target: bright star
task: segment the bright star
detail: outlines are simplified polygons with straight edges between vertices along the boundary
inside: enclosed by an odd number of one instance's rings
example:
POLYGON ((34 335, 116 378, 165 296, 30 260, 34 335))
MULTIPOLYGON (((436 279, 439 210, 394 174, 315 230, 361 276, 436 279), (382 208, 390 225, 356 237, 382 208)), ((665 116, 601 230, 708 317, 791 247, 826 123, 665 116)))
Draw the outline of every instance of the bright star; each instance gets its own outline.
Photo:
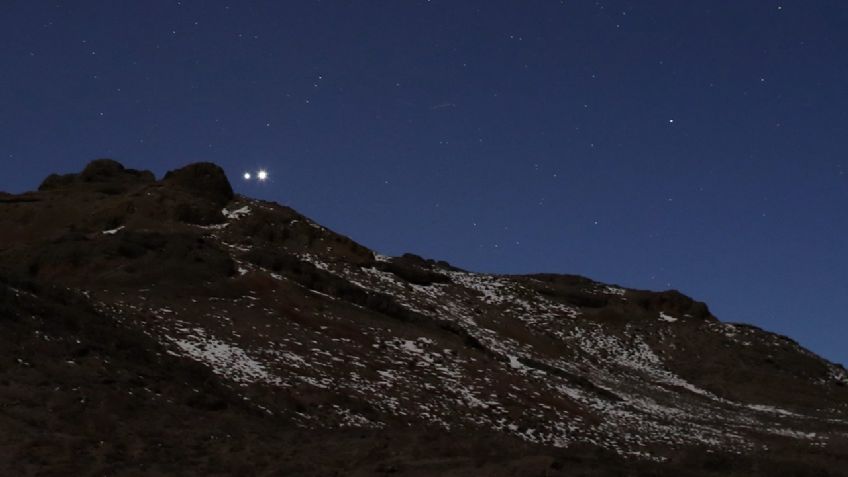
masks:
POLYGON ((251 180, 252 176, 251 173, 247 172, 246 171, 243 175, 244 180, 251 180))
POLYGON ((268 176, 268 175, 267 171, 263 170, 259 170, 257 174, 257 176, 258 180, 263 181, 267 180, 268 176))

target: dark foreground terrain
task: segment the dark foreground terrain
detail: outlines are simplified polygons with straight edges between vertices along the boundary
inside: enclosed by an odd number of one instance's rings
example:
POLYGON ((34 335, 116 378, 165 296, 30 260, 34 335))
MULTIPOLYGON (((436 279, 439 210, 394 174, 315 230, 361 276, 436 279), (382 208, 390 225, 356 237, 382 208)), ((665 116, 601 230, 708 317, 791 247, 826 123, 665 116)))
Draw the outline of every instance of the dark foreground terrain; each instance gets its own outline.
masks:
POLYGON ((705 305, 674 291, 652 292, 620 288, 569 275, 498 276, 474 273, 412 255, 385 258, 285 207, 234 195, 224 173, 212 164, 196 164, 170 173, 162 180, 105 159, 91 163, 82 173, 48 177, 35 193, 0 194, 0 475, 499 475, 848 476, 848 372, 786 339, 751 326, 719 322, 705 305))

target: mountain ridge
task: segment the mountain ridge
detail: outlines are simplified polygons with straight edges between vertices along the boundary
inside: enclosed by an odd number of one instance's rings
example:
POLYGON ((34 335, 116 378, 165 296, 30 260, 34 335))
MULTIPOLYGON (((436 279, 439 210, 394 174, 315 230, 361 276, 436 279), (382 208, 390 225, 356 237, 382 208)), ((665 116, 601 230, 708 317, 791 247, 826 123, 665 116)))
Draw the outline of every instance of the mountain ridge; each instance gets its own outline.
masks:
MULTIPOLYGON (((309 475, 396 473, 403 475, 568 475, 578 471, 588 475, 755 475, 841 475, 848 461, 848 372, 785 338, 749 325, 721 323, 704 304, 675 291, 654 292, 621 288, 573 275, 550 274, 512 275, 478 274, 410 254, 389 258, 317 224, 291 208, 234 194, 222 168, 203 162, 172 171, 157 181, 151 172, 131 170, 112 160, 97 160, 77 174, 50 175, 35 192, 0 195, 0 284, 3 324, 32 346, 11 345, 1 401, 21 403, 33 415, 0 414, 20 429, 41 419, 59 428, 78 421, 85 430, 63 430, 83 440, 105 434, 84 424, 93 411, 72 391, 58 393, 69 416, 40 415, 33 398, 17 388, 35 371, 56 380, 74 380, 75 373, 118 376, 123 368, 105 363, 118 356, 126 369, 143 369, 141 384, 110 377, 109 392, 135 404, 122 386, 146 396, 139 410, 113 408, 110 413, 137 423, 126 436, 111 434, 112 439, 142 450, 92 456, 94 464, 62 462, 68 469, 119 473, 128 466, 158 465, 165 474, 166 458, 146 443, 159 434, 178 449, 180 440, 153 423, 135 422, 161 407, 173 418, 218 421, 249 442, 231 455, 256 459, 254 471, 271 473, 292 465, 291 473, 309 475), (267 419, 279 425, 274 439, 295 447, 308 432, 321 433, 325 443, 302 446, 304 456, 273 460, 273 444, 258 444, 244 435, 267 428, 267 419), (44 339, 51 326, 81 334, 81 349, 57 332, 44 339), (148 357, 137 363, 118 346, 94 346, 120 341, 148 357), (329 451, 340 458, 328 467, 308 464, 329 451), (470 436, 455 454, 450 449, 458 432, 470 436), (60 357, 51 361, 30 352, 41 347, 60 357), (202 394, 178 383, 202 383, 202 394), (50 317, 65 314, 73 318, 55 324, 50 317), (37 302, 57 307, 60 311, 40 310, 37 302), (368 437, 350 441, 357 431, 368 437)), ((200 461, 179 470, 196 473, 221 455, 221 447, 196 440, 194 453, 200 461)), ((29 455, 20 449, 7 468, 19 470, 29 455)), ((219 462, 235 474, 239 465, 219 462)), ((89 404, 102 389, 85 396, 89 404)))

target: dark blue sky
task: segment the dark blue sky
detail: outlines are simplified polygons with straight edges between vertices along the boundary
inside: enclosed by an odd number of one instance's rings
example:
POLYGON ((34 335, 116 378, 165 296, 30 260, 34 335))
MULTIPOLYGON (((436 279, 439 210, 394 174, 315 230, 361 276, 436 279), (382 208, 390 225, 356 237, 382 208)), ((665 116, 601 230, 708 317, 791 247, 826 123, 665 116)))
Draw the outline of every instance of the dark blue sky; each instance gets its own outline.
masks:
POLYGON ((578 274, 631 287, 680 290, 709 304, 720 319, 752 323, 790 336, 828 358, 848 364, 848 240, 848 158, 848 5, 841 1, 453 1, 68 1, 6 0, 0 20, 0 190, 16 192, 35 188, 48 172, 80 170, 92 158, 113 157, 132 167, 162 172, 195 161, 214 161, 227 169, 240 193, 285 203, 383 253, 413 252, 481 271, 516 273, 546 271, 578 274), (261 185, 239 181, 241 172, 267 167, 272 179, 261 185))

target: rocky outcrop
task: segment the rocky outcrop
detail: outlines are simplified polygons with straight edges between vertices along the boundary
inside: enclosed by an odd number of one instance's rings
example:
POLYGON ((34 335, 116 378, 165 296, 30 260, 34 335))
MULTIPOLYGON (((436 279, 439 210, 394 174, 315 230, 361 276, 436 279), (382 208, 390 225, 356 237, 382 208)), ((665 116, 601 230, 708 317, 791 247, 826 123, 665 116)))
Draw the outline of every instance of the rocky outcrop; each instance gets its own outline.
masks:
POLYGON ((123 186, 137 184, 151 183, 155 181, 153 173, 149 171, 140 171, 126 168, 118 162, 110 159, 99 159, 89 163, 81 173, 60 175, 52 174, 45 179, 39 187, 39 191, 47 191, 88 184, 112 185, 113 189, 105 188, 103 190, 115 193, 123 192, 123 186))
POLYGON ((201 162, 168 172, 162 182, 167 186, 180 188, 196 196, 201 197, 211 202, 217 207, 222 207, 234 198, 234 191, 222 168, 214 164, 206 162, 201 162))

